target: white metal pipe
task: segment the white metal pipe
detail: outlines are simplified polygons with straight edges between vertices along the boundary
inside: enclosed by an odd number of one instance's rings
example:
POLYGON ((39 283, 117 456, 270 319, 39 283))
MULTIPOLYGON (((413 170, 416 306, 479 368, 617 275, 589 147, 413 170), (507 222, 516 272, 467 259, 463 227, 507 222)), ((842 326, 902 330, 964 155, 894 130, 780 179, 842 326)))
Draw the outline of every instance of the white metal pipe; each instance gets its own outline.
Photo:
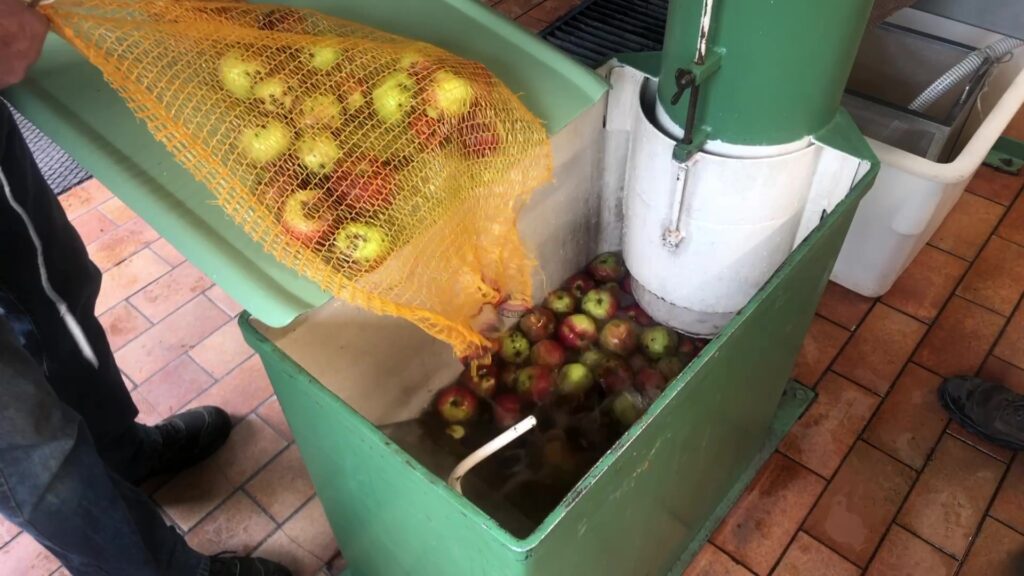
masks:
POLYGON ((459 463, 450 474, 447 483, 455 491, 462 495, 461 484, 462 478, 475 466, 528 431, 535 427, 538 422, 535 416, 531 415, 519 422, 472 453, 459 463))

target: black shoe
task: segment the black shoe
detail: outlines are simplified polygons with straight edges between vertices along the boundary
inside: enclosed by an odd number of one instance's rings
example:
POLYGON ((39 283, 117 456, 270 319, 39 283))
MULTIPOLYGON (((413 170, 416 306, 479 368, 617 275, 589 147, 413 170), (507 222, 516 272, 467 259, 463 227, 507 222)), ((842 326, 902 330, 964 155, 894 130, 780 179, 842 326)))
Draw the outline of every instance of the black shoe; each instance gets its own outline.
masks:
POLYGON ((150 462, 145 479, 164 474, 172 474, 194 465, 207 458, 222 446, 230 434, 232 426, 229 415, 221 407, 205 406, 186 411, 169 417, 153 427, 159 437, 159 444, 150 457, 150 462))
POLYGON ((275 562, 260 558, 229 556, 210 556, 209 576, 292 576, 292 572, 285 567, 275 562))
POLYGON ((940 401, 949 412, 952 418, 969 431, 997 445, 1017 451, 1024 450, 1024 397, 1000 385, 972 377, 957 377, 946 379, 939 388, 940 401))

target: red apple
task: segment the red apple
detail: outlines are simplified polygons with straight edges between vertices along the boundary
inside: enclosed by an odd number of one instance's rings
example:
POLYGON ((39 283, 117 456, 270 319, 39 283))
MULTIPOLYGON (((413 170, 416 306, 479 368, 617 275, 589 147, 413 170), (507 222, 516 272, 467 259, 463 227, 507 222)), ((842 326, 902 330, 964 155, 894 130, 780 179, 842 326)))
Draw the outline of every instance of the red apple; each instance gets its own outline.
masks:
POLYGON ((636 349, 639 343, 639 331, 636 325, 632 321, 616 318, 608 322, 601 330, 599 337, 599 342, 602 348, 611 352, 625 356, 632 354, 636 349))
POLYGON ((652 401, 658 397, 667 386, 667 381, 664 375, 658 370, 651 368, 644 368, 636 373, 634 384, 635 388, 640 391, 644 398, 652 401))
POLYGON ((389 167, 376 156, 357 156, 334 171, 327 186, 341 201, 343 206, 363 212, 386 209, 392 205, 395 197, 395 178, 389 167))
POLYGON ((622 425, 627 427, 631 425, 642 416, 644 411, 642 398, 635 391, 627 390, 618 393, 612 400, 611 405, 612 412, 617 421, 622 425))
POLYGON ((596 348, 592 348, 582 352, 579 358, 579 362, 591 369, 591 371, 596 372, 600 366, 609 356, 603 350, 596 348))
POLYGON ((599 283, 613 282, 617 282, 623 279, 627 274, 625 264, 620 254, 611 252, 607 252, 598 256, 589 263, 587 269, 591 276, 599 283))
POLYGON ((497 152, 503 141, 499 127, 496 121, 487 119, 480 115, 471 113, 463 116, 454 131, 454 137, 460 149, 471 158, 480 159, 489 157, 497 152))
POLYGON ((301 190, 291 194, 285 198, 281 211, 281 224, 286 233, 294 239, 308 246, 314 246, 327 234, 331 224, 332 216, 322 205, 317 206, 321 193, 314 190, 301 190))
POLYGON ((574 314, 565 318, 559 326, 558 331, 559 340, 566 347, 575 350, 582 350, 588 348, 595 343, 598 337, 597 326, 593 319, 584 314, 574 314))
POLYGON ((519 328, 531 342, 537 342, 549 338, 554 334, 557 322, 554 312, 546 308, 534 308, 520 318, 519 323, 519 328))
POLYGON ((520 367, 515 365, 505 364, 500 367, 498 373, 498 383, 503 389, 514 390, 516 386, 516 381, 520 367))
POLYGON ((595 288, 596 284, 594 280, 588 275, 582 272, 573 275, 568 278, 563 285, 565 289, 569 291, 578 301, 582 299, 586 293, 595 288))
POLYGON ((603 322, 613 318, 618 309, 618 304, 613 294, 606 290, 600 288, 596 288, 587 292, 582 299, 580 307, 582 311, 590 316, 599 322, 603 322))
POLYGON ((565 290, 555 290, 547 295, 543 303, 544 306, 556 314, 560 316, 571 314, 575 311, 577 300, 571 293, 565 290))
POLYGON ((626 317, 644 327, 653 326, 655 322, 637 303, 623 308, 620 312, 626 317))
POLYGON ((697 347, 693 339, 683 336, 680 340, 678 351, 684 357, 692 359, 697 355, 698 351, 697 347))
POLYGON ((262 30, 294 34, 308 34, 309 32, 305 17, 302 11, 290 8, 274 8, 262 14, 258 26, 262 30))
POLYGON ((530 342, 523 334, 517 330, 511 330, 504 335, 502 339, 502 343, 500 351, 500 355, 503 360, 512 364, 521 364, 527 361, 530 355, 530 342))
POLYGON ((635 304, 635 300, 633 296, 623 291, 618 283, 611 282, 600 285, 600 288, 609 292, 615 297, 619 311, 635 304))
POLYGON ((670 355, 662 358, 657 362, 656 367, 666 380, 670 382, 683 371, 689 362, 689 358, 685 360, 679 356, 670 355))
POLYGON ((543 405, 553 397, 555 390, 555 377, 554 372, 551 368, 544 366, 530 366, 520 370, 517 379, 516 388, 519 395, 523 398, 543 405))
POLYGON ((441 390, 435 398, 435 406, 441 416, 445 421, 455 424, 469 421, 476 415, 478 408, 478 401, 476 396, 467 388, 457 385, 451 385, 441 390))
POLYGON ((471 390, 481 397, 489 397, 493 395, 497 386, 497 367, 493 365, 477 364, 475 368, 471 366, 466 368, 460 376, 459 383, 471 390))
POLYGON ((493 399, 493 412, 495 423, 502 428, 509 428, 518 422, 523 419, 522 408, 522 401, 519 396, 509 393, 501 393, 493 399))
POLYGON ((632 281, 632 277, 627 272, 626 276, 619 281, 619 284, 622 291, 631 296, 633 296, 632 281))
POLYGON ((559 394, 567 396, 580 396, 586 393, 594 383, 594 377, 592 372, 584 365, 580 363, 571 363, 565 365, 559 370, 557 388, 559 394))
POLYGON ((531 360, 534 364, 556 368, 562 365, 566 362, 566 352, 562 345, 555 341, 550 339, 546 340, 542 340, 533 345, 531 352, 531 360))
POLYGON ((648 368, 652 367, 651 362, 641 353, 637 353, 629 356, 628 363, 631 369, 636 372, 643 368, 648 368))
POLYGON ((353 113, 363 106, 368 101, 369 95, 369 90, 365 83, 360 80, 348 77, 342 77, 337 84, 339 91, 339 99, 342 103, 343 107, 345 113, 353 113))
POLYGON ((657 360, 677 350, 678 344, 678 334, 665 326, 658 325, 647 327, 641 332, 640 341, 644 354, 649 358, 653 360, 657 360))
POLYGON ((427 149, 433 149, 441 145, 447 137, 449 133, 449 127, 447 123, 422 114, 415 114, 408 120, 408 127, 410 131, 420 142, 427 149))
POLYGON ((628 389, 633 385, 633 373, 628 363, 620 357, 616 356, 608 356, 596 370, 597 381, 607 393, 613 393, 628 389))

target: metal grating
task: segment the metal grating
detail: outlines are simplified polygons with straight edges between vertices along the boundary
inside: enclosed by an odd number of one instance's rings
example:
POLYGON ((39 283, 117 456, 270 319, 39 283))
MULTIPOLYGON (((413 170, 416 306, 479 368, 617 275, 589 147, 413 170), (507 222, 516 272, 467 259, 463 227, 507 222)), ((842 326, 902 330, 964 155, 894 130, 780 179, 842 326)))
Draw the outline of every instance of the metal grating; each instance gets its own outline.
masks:
POLYGON ((75 160, 5 101, 2 102, 7 105, 14 115, 17 125, 25 139, 34 158, 44 178, 55 194, 60 195, 86 180, 91 179, 91 174, 78 164, 75 160))
POLYGON ((591 0, 579 6, 542 31, 540 36, 586 65, 594 68, 602 64, 615 54, 629 52, 659 51, 662 45, 669 0, 591 0))

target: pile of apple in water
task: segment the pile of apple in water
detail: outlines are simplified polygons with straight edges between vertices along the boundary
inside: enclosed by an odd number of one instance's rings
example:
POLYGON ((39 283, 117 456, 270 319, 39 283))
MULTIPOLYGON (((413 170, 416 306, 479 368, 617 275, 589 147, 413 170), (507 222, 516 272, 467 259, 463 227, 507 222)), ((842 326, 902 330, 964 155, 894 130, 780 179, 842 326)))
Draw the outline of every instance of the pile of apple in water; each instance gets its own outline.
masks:
POLYGON ((573 275, 558 289, 548 294, 542 304, 523 314, 516 327, 504 333, 492 364, 465 368, 457 382, 441 390, 421 421, 452 450, 462 458, 532 413, 539 419, 538 426, 472 470, 532 523, 539 523, 612 445, 650 407, 668 385, 706 345, 707 341, 689 338, 655 322, 632 298, 629 274, 619 253, 607 253, 597 256, 583 271, 573 275))

